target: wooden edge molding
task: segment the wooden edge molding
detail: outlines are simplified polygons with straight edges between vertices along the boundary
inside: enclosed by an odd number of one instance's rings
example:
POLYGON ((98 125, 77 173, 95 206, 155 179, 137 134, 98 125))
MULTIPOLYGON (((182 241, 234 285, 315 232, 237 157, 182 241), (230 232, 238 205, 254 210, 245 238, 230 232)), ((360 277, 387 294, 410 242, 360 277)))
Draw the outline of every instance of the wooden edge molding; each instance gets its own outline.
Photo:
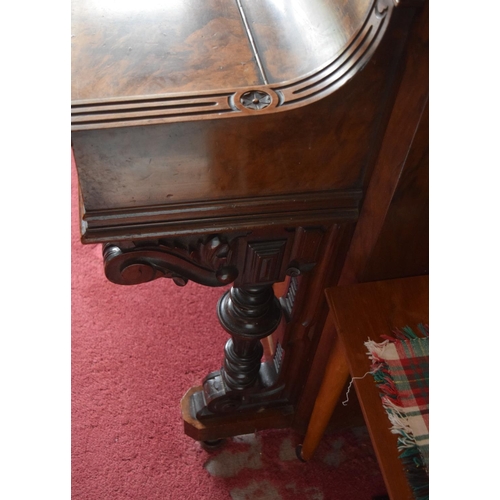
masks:
POLYGON ((358 209, 339 209, 328 212, 313 211, 309 213, 298 212, 287 215, 283 214, 271 217, 264 214, 250 218, 231 217, 224 220, 197 220, 185 222, 169 223, 146 223, 128 226, 120 226, 101 228, 91 228, 83 220, 81 230, 82 236, 81 240, 83 244, 96 243, 105 243, 114 241, 143 240, 161 238, 222 233, 230 231, 243 233, 259 229, 280 226, 289 227, 308 226, 314 224, 328 224, 334 222, 342 222, 355 221, 359 214, 358 209))
POLYGON ((380 42, 386 30, 394 5, 393 0, 374 0, 363 25, 346 46, 344 50, 333 59, 311 73, 283 83, 235 89, 234 91, 184 93, 88 100, 76 100, 72 102, 72 131, 78 131, 164 123, 272 113, 300 107, 314 102, 332 93, 342 86, 366 65, 380 42))
POLYGON ((120 240, 141 239, 177 236, 189 234, 216 233, 227 231, 228 229, 246 231, 258 227, 272 227, 277 224, 293 227, 319 221, 336 221, 355 220, 358 216, 358 211, 362 196, 362 190, 355 189, 320 193, 276 196, 264 198, 249 198, 245 200, 229 200, 188 203, 130 209, 84 211, 81 220, 82 243, 102 243, 120 240))

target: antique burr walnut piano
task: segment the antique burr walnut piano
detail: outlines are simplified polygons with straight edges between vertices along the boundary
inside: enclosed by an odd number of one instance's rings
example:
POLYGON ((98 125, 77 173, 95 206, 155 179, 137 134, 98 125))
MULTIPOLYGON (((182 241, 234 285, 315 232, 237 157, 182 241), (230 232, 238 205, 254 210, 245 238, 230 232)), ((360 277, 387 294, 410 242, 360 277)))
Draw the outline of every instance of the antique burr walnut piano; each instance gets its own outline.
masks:
POLYGON ((226 287, 216 311, 229 339, 221 355, 221 368, 187 391, 181 404, 186 433, 195 439, 207 441, 267 428, 306 425, 325 364, 330 341, 323 329, 328 312, 323 290, 339 283, 425 273, 425 246, 403 228, 416 224, 410 205, 422 206, 426 118, 427 114, 426 7, 421 1, 384 0, 72 0, 72 144, 80 186, 82 243, 103 243, 104 274, 115 284, 132 285, 167 277, 182 287, 190 280, 210 287, 226 287), (404 248, 390 243, 399 238, 404 248))

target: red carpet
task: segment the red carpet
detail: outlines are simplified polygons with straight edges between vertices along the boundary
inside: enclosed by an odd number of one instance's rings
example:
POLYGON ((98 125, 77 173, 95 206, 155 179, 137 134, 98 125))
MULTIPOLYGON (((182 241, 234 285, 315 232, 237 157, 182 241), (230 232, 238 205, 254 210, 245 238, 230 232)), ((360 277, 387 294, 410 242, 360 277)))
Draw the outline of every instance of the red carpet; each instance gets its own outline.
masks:
POLYGON ((368 500, 385 490, 365 427, 328 435, 312 461, 305 465, 296 459, 294 449, 301 437, 290 430, 266 431, 229 440, 225 447, 210 454, 184 434, 179 402, 188 388, 199 383, 208 372, 219 368, 227 335, 217 323, 215 309, 221 290, 202 287, 192 283, 181 289, 166 279, 131 287, 114 285, 106 280, 103 271, 100 245, 83 245, 79 242, 76 179, 73 175, 72 254, 72 499, 77 500, 214 500, 221 499, 244 500, 368 500))

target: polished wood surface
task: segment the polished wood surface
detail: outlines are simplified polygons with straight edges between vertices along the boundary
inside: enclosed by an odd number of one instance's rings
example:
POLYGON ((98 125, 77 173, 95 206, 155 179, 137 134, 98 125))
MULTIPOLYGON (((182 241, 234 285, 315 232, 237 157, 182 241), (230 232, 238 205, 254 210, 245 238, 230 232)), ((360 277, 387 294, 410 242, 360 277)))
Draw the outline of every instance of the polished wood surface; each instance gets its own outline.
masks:
POLYGON ((326 102, 281 114, 259 117, 197 122, 183 122, 175 124, 73 132, 73 143, 85 207, 90 214, 95 211, 118 210, 137 208, 136 212, 139 216, 143 207, 162 206, 164 211, 175 210, 177 215, 181 215, 175 206, 180 203, 228 200, 229 209, 236 199, 258 197, 286 197, 282 201, 293 203, 297 195, 305 193, 328 192, 350 189, 354 196, 361 185, 360 178, 370 152, 376 120, 383 108, 384 101, 377 98, 384 90, 383 73, 374 74, 374 67, 372 85, 367 91, 362 84, 351 90, 349 98, 341 91, 326 102))
POLYGON ((152 95, 169 93, 220 90, 259 85, 263 84, 236 2, 226 0, 189 0, 142 0, 138 1, 94 0, 80 0, 72 3, 72 100, 80 100, 152 95))
MULTIPOLYGON (((370 172, 383 128, 381 124, 396 85, 396 71, 406 37, 406 27, 411 20, 411 12, 394 16, 394 29, 387 28, 392 11, 382 3, 376 2, 367 7, 362 25, 339 22, 338 29, 346 30, 346 41, 331 65, 313 58, 319 73, 305 77, 297 73, 298 84, 266 90, 275 97, 271 105, 263 109, 243 109, 239 98, 243 91, 234 90, 223 97, 213 94, 205 109, 199 99, 209 98, 202 92, 180 96, 128 99, 118 93, 112 102, 102 98, 95 102, 73 100, 73 146, 82 195, 83 241, 89 242, 171 236, 183 230, 177 225, 180 221, 206 228, 208 218, 218 221, 223 217, 229 227, 237 227, 250 219, 243 211, 248 202, 257 204, 261 210, 251 212, 252 217, 262 214, 258 224, 282 224, 285 218, 292 223, 311 224, 328 216, 333 220, 343 218, 346 210, 357 208, 366 173, 370 172), (349 34, 352 26, 359 26, 354 40, 349 34), (376 47, 380 51, 377 59, 368 62, 376 47), (332 200, 343 200, 344 204, 336 202, 337 214, 332 210, 332 200), (229 108, 221 107, 224 99, 229 108)), ((322 6, 336 12, 340 7, 333 1, 322 6)), ((80 58, 75 48, 73 66, 78 69, 80 58)), ((355 9, 350 5, 344 16, 354 16, 355 9)), ((289 10, 284 10, 283 19, 291 15, 289 10)), ((290 52, 299 50, 291 43, 290 52)), ((355 17, 360 19, 360 6, 355 17)))
POLYGON ((365 197, 363 208, 344 267, 341 279, 342 285, 387 277, 381 267, 385 265, 385 272, 398 261, 398 269, 391 268, 392 277, 410 276, 424 272, 428 264, 428 109, 429 87, 429 7, 427 3, 416 18, 410 38, 401 82, 378 158, 365 197), (385 225, 386 237, 383 243, 380 239, 389 213, 398 218, 392 226, 385 225), (401 206, 400 215, 390 209, 394 199, 401 206), (414 250, 415 246, 419 248, 419 255, 417 260, 414 250), (374 255, 375 250, 379 255, 378 260, 374 255), (421 238, 414 246, 415 238, 421 238), (366 270, 371 265, 372 271, 366 270), (411 217, 413 224, 408 223, 411 217), (384 244, 385 249, 379 247, 384 244))
POLYGON ((372 3, 372 0, 357 0, 341 3, 334 0, 315 1, 305 0, 290 2, 283 0, 270 2, 266 0, 240 0, 243 9, 267 82, 272 83, 285 82, 315 71, 334 59, 354 37, 363 25, 372 3))
POLYGON ((358 274, 360 281, 373 281, 392 278, 425 274, 429 273, 429 235, 428 231, 429 223, 429 104, 427 103, 418 125, 403 169, 375 245, 366 263, 364 270, 358 274))
MULTIPOLYGON (((412 26, 408 31, 409 37, 399 71, 400 83, 389 111, 388 121, 373 166, 373 171, 365 179, 369 181, 366 187, 362 206, 338 284, 345 284, 427 274, 429 269, 428 200, 428 148, 429 144, 427 115, 429 87, 428 80, 428 36, 429 16, 428 3, 416 12, 412 26)), ((305 432, 327 363, 327 354, 332 348, 335 339, 331 331, 322 333, 296 413, 296 425, 305 432)))
MULTIPOLYGON (((121 2, 113 0, 80 0, 72 2, 72 99, 76 101, 124 97, 161 95, 175 93, 220 91, 288 82, 308 75, 334 60, 362 28, 372 7, 372 0, 353 0, 347 4, 331 0, 295 0, 292 5, 282 1, 207 0, 201 5, 197 0, 170 0, 164 3, 157 0, 125 0, 121 2)), ((388 8, 380 1, 379 12, 388 8)))
MULTIPOLYGON (((326 370, 323 376, 323 381, 314 405, 312 414, 303 443, 301 447, 299 456, 301 460, 306 461, 310 460, 314 454, 328 425, 334 410, 340 398, 349 374, 349 368, 345 351, 341 342, 335 342, 328 358, 326 370)), ((325 324, 325 329, 334 329, 334 319, 330 313, 325 324)))
MULTIPOLYGON (((390 335, 394 329, 408 326, 418 333, 418 323, 429 324, 429 280, 428 276, 382 281, 330 288, 325 293, 332 313, 337 339, 325 376, 318 401, 314 410, 320 419, 315 425, 315 414, 311 417, 312 437, 311 443, 304 441, 304 449, 310 457, 318 443, 318 431, 325 430, 319 426, 329 417, 325 412, 333 410, 333 403, 324 396, 330 393, 339 394, 340 380, 328 376, 332 373, 336 375, 347 375, 347 371, 342 372, 344 362, 341 358, 344 353, 348 369, 352 377, 361 377, 370 370, 370 362, 364 343, 369 339, 378 342, 382 341, 382 335, 390 335), (340 341, 342 349, 338 345, 340 341)), ((409 500, 413 498, 404 474, 402 463, 398 456, 396 435, 390 432, 390 423, 381 403, 379 391, 371 377, 353 380, 353 382, 391 500, 409 500)))

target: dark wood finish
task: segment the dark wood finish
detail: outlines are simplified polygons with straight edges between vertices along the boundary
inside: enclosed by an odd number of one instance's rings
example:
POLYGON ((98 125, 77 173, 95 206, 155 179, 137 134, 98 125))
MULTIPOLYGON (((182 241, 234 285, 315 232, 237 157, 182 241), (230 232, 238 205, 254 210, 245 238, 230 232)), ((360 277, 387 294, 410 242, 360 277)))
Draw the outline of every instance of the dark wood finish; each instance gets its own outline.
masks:
POLYGON ((330 228, 324 236, 318 254, 318 261, 311 271, 298 276, 295 281, 296 285, 293 299, 290 304, 289 319, 284 328, 281 343, 286 351, 283 363, 283 377, 288 381, 286 393, 291 401, 298 401, 303 393, 305 380, 305 376, 310 368, 320 340, 323 327, 328 311, 328 307, 324 298, 324 289, 335 284, 338 280, 340 269, 332 266, 332 262, 343 261, 349 240, 352 233, 353 226, 338 225, 330 228))
MULTIPOLYGON (((238 379, 247 369, 265 381, 257 398, 279 405, 296 428, 306 423, 311 409, 307 404, 311 383, 319 387, 320 366, 314 361, 318 346, 324 344, 323 328, 328 309, 322 289, 337 284, 370 177, 382 167, 375 164, 385 133, 406 61, 405 49, 416 8, 397 8, 392 0, 300 0, 292 3, 238 0, 183 1, 122 3, 73 0, 72 73, 72 142, 81 191, 81 230, 83 243, 104 243, 105 276, 117 284, 134 284, 167 276, 181 286, 190 279, 208 286, 233 285, 235 290, 267 288, 288 278, 288 286, 279 302, 284 318, 265 340, 265 357, 259 368, 252 356, 251 369, 241 355, 231 379, 238 379)), ((233 415, 242 425, 228 425, 226 416, 212 419, 190 434, 215 439, 227 434, 221 422, 241 431, 254 419, 260 419, 253 408, 248 414, 233 415)), ((191 402, 198 404, 194 415, 206 416, 211 398, 194 391, 191 402)))
POLYGON ((427 103, 419 123, 403 169, 375 245, 366 263, 364 270, 358 274, 362 281, 374 281, 382 279, 429 274, 429 134, 429 104, 427 103))
POLYGON ((252 433, 259 430, 263 430, 271 428, 286 428, 291 426, 293 419, 293 406, 290 405, 279 408, 269 408, 257 413, 254 412, 249 414, 241 413, 235 413, 225 417, 223 416, 216 419, 201 421, 194 416, 195 412, 192 408, 193 400, 193 396, 202 392, 203 386, 197 386, 189 389, 181 400, 181 411, 184 423, 184 428, 185 434, 198 441, 212 441, 233 436, 252 433))
MULTIPOLYGON (((342 344, 351 376, 361 377, 370 370, 370 362, 363 343, 370 339, 380 343, 383 335, 390 334, 394 329, 409 326, 416 332, 420 323, 429 324, 429 276, 414 277, 330 288, 325 292, 331 310, 338 339, 342 344)), ((390 424, 386 413, 381 404, 379 391, 371 377, 353 381, 384 479, 391 499, 396 500, 405 500, 413 498, 404 474, 404 470, 397 451, 397 435, 390 433, 390 424)), ((326 378, 320 393, 323 397, 332 383, 336 388, 340 381, 326 378)), ((329 361, 335 362, 339 359, 332 356, 329 361)), ((322 409, 320 400, 317 407, 322 409)), ((314 452, 308 447, 308 453, 314 452)), ((329 365, 329 370, 335 369, 329 365)), ((313 415, 311 423, 315 420, 313 415)))
MULTIPOLYGON (((400 84, 392 106, 379 153, 369 180, 364 201, 339 282, 344 285, 358 282, 427 274, 429 258, 428 245, 428 135, 427 124, 428 114, 428 29, 429 19, 428 2, 418 11, 411 29, 407 46, 400 68, 400 84)), ((294 425, 305 432, 327 363, 327 355, 334 344, 333 329, 323 331, 314 359, 310 361, 310 369, 296 409, 294 425)))
POLYGON ((189 279, 201 284, 214 287, 226 285, 234 281, 238 275, 238 270, 233 264, 231 243, 214 236, 209 238, 200 239, 194 243, 188 242, 184 244, 165 240, 160 240, 156 242, 143 242, 139 244, 132 243, 119 245, 115 244, 108 244, 104 246, 103 253, 105 273, 107 278, 113 283, 125 285, 132 285, 147 282, 159 278, 170 278, 179 286, 185 286, 189 279))
POLYGON ((222 296, 218 303, 217 312, 220 323, 232 337, 225 345, 223 366, 220 371, 208 375, 203 382, 203 392, 194 394, 194 414, 200 420, 208 419, 216 415, 239 412, 260 411, 271 405, 275 405, 276 401, 282 402, 282 387, 276 386, 277 371, 273 361, 261 363, 264 350, 261 340, 270 335, 278 326, 281 320, 282 313, 279 301, 275 296, 271 285, 257 285, 239 288, 233 287, 222 296))
MULTIPOLYGON (((398 222, 392 225, 393 229, 387 229, 385 246, 389 245, 394 249, 390 255, 379 248, 380 255, 390 260, 392 267, 396 254, 401 262, 396 271, 385 268, 385 272, 401 276, 416 274, 413 263, 405 259, 405 255, 414 259, 415 251, 408 252, 408 245, 415 241, 408 237, 401 239, 408 221, 408 212, 424 210, 424 214, 416 218, 420 220, 420 232, 413 223, 408 230, 417 238, 424 238, 423 248, 418 259, 420 266, 428 260, 428 246, 425 239, 428 234, 428 221, 425 214, 425 206, 428 202, 428 186, 425 180, 425 172, 428 168, 428 131, 426 123, 429 90, 428 77, 428 37, 429 23, 428 3, 425 8, 418 16, 412 33, 401 83, 392 111, 380 152, 363 204, 363 208, 344 267, 341 279, 341 284, 346 284, 364 281, 364 273, 372 257, 382 232, 397 189, 402 197, 406 195, 400 191, 413 189, 417 194, 405 199, 407 213, 400 217, 405 223, 398 222), (406 187, 400 182, 403 175, 408 177, 405 168, 409 171, 418 169, 423 185, 420 189, 415 182, 406 182, 406 187), (413 203, 408 203, 411 197, 413 203)), ((381 272, 379 278, 388 277, 381 272)), ((422 249, 422 242, 417 244, 422 249)), ((374 269, 369 274, 373 277, 374 269)), ((377 264, 371 262, 372 268, 377 264)))

